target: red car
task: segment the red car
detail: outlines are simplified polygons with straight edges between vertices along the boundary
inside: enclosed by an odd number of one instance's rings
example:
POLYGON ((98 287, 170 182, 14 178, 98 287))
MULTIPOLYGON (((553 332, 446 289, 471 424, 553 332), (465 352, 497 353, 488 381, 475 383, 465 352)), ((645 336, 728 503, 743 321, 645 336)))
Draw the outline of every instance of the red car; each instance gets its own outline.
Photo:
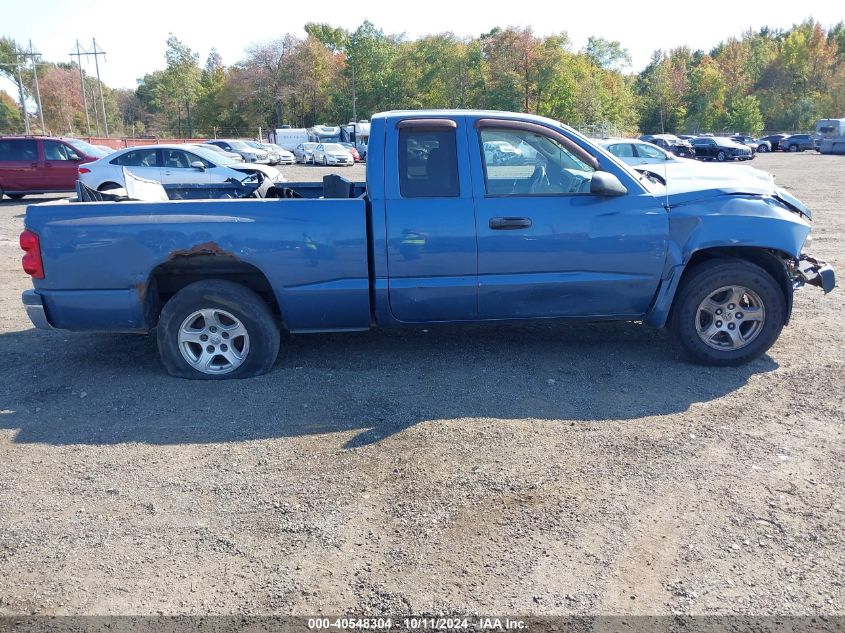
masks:
POLYGON ((361 157, 356 147, 351 143, 340 143, 340 145, 344 147, 347 151, 352 154, 355 163, 362 162, 361 157))
POLYGON ((5 195, 17 200, 27 194, 62 192, 74 191, 78 175, 78 168, 80 164, 91 162, 107 155, 104 151, 78 139, 32 136, 20 137, 8 137, 0 136, 0 200, 5 195))

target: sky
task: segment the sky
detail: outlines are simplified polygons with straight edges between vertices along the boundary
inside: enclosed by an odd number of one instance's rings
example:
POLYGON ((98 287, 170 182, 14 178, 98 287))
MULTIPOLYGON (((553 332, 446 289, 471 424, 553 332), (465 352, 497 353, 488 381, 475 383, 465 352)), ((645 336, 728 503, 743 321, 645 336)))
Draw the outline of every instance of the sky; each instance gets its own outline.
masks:
MULTIPOLYGON (((165 67, 165 42, 170 31, 199 54, 203 64, 210 49, 216 46, 227 66, 242 59, 250 45, 275 39, 288 32, 303 36, 306 22, 326 22, 352 30, 367 19, 388 33, 403 34, 409 38, 446 31, 474 37, 497 26, 531 27, 538 36, 567 31, 576 50, 584 47, 590 35, 620 41, 632 56, 631 70, 638 71, 646 66, 653 51, 685 45, 707 51, 724 39, 759 27, 787 28, 811 16, 827 27, 845 19, 845 2, 825 0, 790 1, 776 0, 710 0, 706 2, 606 0, 600 3, 559 1, 527 3, 488 0, 485 4, 458 1, 392 2, 377 0, 264 1, 239 3, 228 0, 144 0, 136 4, 111 0, 36 0, 36 7, 20 0, 0 0, 0 34, 27 45, 30 40, 46 61, 66 61, 78 38, 83 50, 92 50, 92 37, 107 54, 100 64, 101 79, 111 87, 134 88, 142 75, 165 67)), ((0 87, 16 98, 15 85, 5 80, 0 87)), ((92 57, 85 70, 94 74, 92 57)))

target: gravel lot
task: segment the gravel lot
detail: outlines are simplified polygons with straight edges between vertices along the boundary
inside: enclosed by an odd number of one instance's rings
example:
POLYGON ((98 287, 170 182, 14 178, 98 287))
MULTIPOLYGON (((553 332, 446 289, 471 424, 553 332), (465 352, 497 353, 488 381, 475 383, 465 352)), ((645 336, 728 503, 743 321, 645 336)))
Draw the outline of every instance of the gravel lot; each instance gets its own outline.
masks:
MULTIPOLYGON (((845 614, 845 471, 842 466, 845 407, 845 295, 841 288, 826 297, 814 288, 798 293, 792 322, 768 356, 744 368, 714 369, 688 365, 676 356, 663 332, 628 323, 427 328, 342 335, 310 335, 287 339, 274 372, 258 379, 218 383, 174 380, 163 373, 152 336, 34 331, 18 299, 31 282, 20 270, 17 237, 23 226, 25 203, 0 202, 0 550, 0 614, 109 614, 467 612, 530 614, 845 614)), ((816 212, 813 252, 845 273, 844 157, 803 154, 765 154, 752 163, 771 172, 816 212)), ((285 167, 289 180, 320 177, 322 167, 285 167)), ((362 181, 363 166, 340 172, 362 181)))

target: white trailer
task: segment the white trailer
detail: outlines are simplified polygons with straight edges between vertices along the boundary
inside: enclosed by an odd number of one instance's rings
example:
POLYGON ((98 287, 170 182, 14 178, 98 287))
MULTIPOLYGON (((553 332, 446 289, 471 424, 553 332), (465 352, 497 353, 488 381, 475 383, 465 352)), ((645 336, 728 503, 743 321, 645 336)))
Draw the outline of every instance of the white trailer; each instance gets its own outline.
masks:
POLYGON ((269 142, 274 143, 289 151, 293 151, 296 147, 302 143, 308 142, 309 139, 308 130, 304 128, 281 128, 270 131, 269 138, 269 142))
POLYGON ((838 119, 821 119, 816 122, 815 129, 815 135, 819 142, 819 151, 823 154, 845 154, 845 117, 838 119))

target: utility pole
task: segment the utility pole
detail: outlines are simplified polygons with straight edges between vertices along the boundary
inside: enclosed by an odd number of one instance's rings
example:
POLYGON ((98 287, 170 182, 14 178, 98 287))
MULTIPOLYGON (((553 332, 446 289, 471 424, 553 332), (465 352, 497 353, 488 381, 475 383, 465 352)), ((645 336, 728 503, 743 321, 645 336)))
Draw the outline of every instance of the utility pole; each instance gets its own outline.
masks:
POLYGON ((109 135, 109 131, 106 116, 106 112, 103 93, 102 84, 100 77, 98 59, 98 55, 105 55, 104 51, 98 52, 95 38, 92 38, 93 44, 93 53, 95 61, 95 65, 101 101, 103 122, 105 134, 108 139, 109 135))
POLYGON ((27 135, 31 134, 31 131, 26 108, 23 82, 22 78, 20 64, 16 64, 18 79, 18 84, 22 115, 25 126, 25 132, 27 135))
POLYGON ((29 39, 29 51, 19 53, 20 57, 31 59, 36 93, 36 101, 38 109, 42 133, 46 133, 46 129, 45 125, 40 93, 37 71, 37 65, 38 59, 42 55, 33 51, 32 41, 29 39))
POLYGON ((87 96, 85 88, 84 76, 81 61, 82 54, 80 51, 80 47, 78 39, 76 41, 76 53, 69 53, 72 58, 76 55, 79 69, 81 86, 81 90, 83 99, 88 137, 91 138, 91 127, 88 109, 87 96))
POLYGON ((352 119, 355 124, 358 120, 357 117, 356 96, 355 73, 355 66, 353 62, 352 67, 352 106, 353 114, 352 119))

